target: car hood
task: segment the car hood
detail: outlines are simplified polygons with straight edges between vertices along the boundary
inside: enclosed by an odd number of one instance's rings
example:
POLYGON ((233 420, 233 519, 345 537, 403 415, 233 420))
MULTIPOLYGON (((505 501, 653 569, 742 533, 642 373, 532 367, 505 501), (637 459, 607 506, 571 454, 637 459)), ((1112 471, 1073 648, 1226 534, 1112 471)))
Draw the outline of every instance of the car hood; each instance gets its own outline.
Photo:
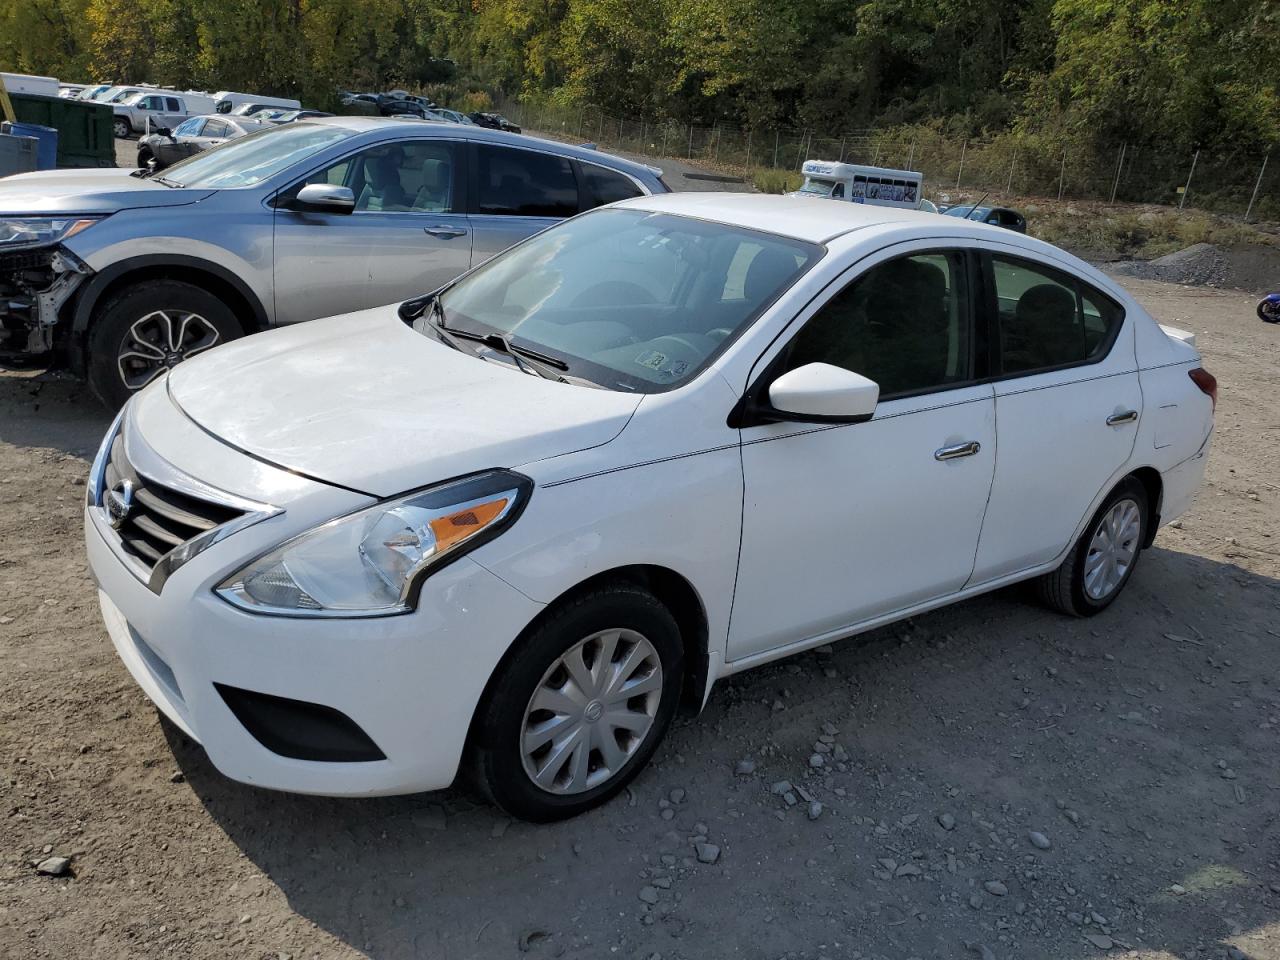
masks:
POLYGON ((525 374, 503 362, 490 362, 447 346, 406 326, 390 306, 255 335, 197 356, 172 370, 167 387, 173 400, 189 418, 213 436, 257 458, 322 481, 383 497, 484 469, 520 465, 605 444, 619 434, 640 402, 640 396, 556 382, 525 374))
POLYGON ((132 170, 109 168, 105 169, 46 171, 8 176, 0 180, 0 214, 27 216, 66 214, 105 214, 133 208, 179 206, 196 202, 210 195, 212 191, 169 187, 150 179, 131 176, 132 170))

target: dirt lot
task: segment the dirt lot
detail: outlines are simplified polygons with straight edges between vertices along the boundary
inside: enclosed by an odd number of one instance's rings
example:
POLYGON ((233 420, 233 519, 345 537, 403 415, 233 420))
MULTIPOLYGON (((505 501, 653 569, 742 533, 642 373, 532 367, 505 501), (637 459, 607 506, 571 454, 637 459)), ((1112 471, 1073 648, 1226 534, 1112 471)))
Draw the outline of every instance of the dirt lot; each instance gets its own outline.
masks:
POLYGON ((1194 329, 1223 390, 1208 484, 1179 528, 1163 530, 1122 600, 1095 621, 1063 620, 1007 590, 745 675, 719 686, 703 716, 683 721, 627 796, 588 816, 548 828, 510 822, 462 793, 364 801, 299 798, 246 788, 221 778, 195 746, 167 727, 118 663, 101 626, 81 550, 80 513, 86 462, 108 420, 76 384, 0 375, 0 650, 0 763, 3 767, 0 831, 0 957, 173 957, 578 958, 1072 958, 1124 952, 1142 958, 1280 958, 1280 350, 1280 329, 1259 324, 1245 295, 1127 280, 1159 317, 1194 329), (54 854, 71 857, 74 877, 40 877, 32 864, 54 854), (690 838, 704 834, 723 851, 716 864, 697 863, 690 838), (830 749, 820 772, 809 767, 817 742, 830 749), (793 796, 770 789, 785 778, 793 796))

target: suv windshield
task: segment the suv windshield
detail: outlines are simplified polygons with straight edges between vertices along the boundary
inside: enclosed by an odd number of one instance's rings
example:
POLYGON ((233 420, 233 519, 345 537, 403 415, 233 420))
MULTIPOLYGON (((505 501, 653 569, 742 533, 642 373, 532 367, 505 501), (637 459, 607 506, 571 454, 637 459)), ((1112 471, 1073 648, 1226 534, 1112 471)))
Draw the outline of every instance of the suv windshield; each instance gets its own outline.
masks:
POLYGON ((349 136, 351 131, 338 126, 299 122, 280 127, 270 127, 231 142, 211 151, 200 153, 173 165, 163 172, 165 179, 186 187, 209 188, 228 188, 252 186, 299 162, 318 153, 333 143, 349 136))
POLYGON ((820 246, 747 229, 680 216, 627 209, 601 209, 578 217, 534 237, 465 276, 440 296, 437 311, 427 311, 413 326, 429 334, 433 323, 474 335, 501 335, 496 340, 563 365, 567 379, 579 378, 610 389, 644 392, 664 392, 691 379, 822 255, 820 246))

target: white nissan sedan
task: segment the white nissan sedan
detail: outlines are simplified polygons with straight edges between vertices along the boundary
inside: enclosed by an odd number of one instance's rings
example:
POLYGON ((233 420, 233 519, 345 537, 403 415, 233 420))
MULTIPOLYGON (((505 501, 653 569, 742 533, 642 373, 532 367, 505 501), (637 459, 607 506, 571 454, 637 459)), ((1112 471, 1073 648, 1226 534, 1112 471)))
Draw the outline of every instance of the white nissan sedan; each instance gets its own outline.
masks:
POLYGON ((280 790, 354 797, 445 788, 466 764, 497 803, 515 816, 544 821, 576 814, 614 795, 651 757, 680 702, 699 708, 717 678, 1017 581, 1037 578, 1044 599, 1066 614, 1093 616, 1117 599, 1160 525, 1185 511, 1203 477, 1217 390, 1187 333, 1162 327, 1106 276, 1052 246, 1003 229, 914 211, 766 196, 676 194, 639 198, 578 216, 503 253, 428 298, 253 336, 184 362, 129 402, 105 439, 90 476, 84 533, 106 625, 120 656, 149 697, 233 779, 280 790))

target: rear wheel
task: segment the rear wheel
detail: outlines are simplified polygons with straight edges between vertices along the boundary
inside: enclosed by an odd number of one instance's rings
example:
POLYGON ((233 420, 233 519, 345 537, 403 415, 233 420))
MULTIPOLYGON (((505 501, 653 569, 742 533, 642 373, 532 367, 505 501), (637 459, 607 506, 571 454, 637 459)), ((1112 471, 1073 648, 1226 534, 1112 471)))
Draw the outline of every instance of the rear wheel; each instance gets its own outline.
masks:
POLYGON ((181 281, 161 280, 127 288, 100 307, 90 332, 88 374, 91 389, 109 408, 118 409, 130 396, 184 360, 214 346, 241 336, 245 333, 229 307, 209 291, 181 281))
POLYGON ((113 120, 113 131, 115 138, 124 139, 128 137, 131 131, 131 126, 128 121, 122 118, 117 118, 113 120))
POLYGON ((1117 486, 1095 513, 1076 544, 1058 569, 1041 577, 1036 583, 1042 601, 1064 613, 1084 617, 1099 613, 1115 600, 1131 577, 1140 557, 1149 522, 1149 505, 1145 488, 1137 479, 1130 477, 1117 486))
POLYGON ((682 647, 678 628, 668 609, 640 587, 621 582, 586 594, 555 611, 530 633, 496 675, 477 714, 473 757, 481 786, 494 802, 512 815, 539 823, 566 818, 594 807, 617 793, 644 767, 668 729, 679 698, 683 671, 682 647))

